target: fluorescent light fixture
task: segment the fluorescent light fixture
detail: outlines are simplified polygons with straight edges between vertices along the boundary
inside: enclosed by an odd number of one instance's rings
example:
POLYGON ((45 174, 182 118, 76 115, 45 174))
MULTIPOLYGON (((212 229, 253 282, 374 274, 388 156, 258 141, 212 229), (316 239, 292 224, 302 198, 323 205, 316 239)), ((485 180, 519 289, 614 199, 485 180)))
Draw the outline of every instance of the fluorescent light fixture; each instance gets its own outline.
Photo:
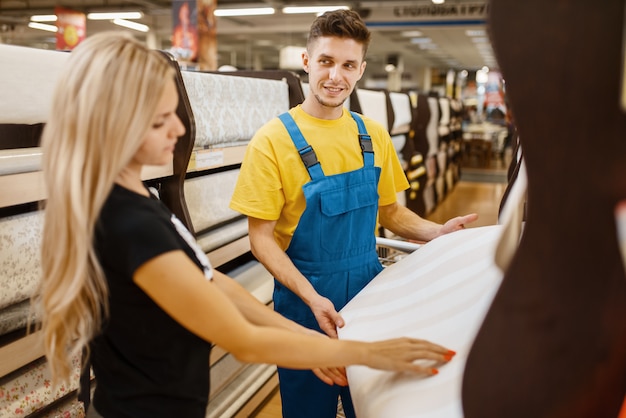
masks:
POLYGON ((58 19, 56 15, 34 15, 29 19, 33 22, 54 22, 58 19))
POLYGON ((482 51, 486 51, 490 52, 492 49, 491 44, 487 43, 480 43, 474 45, 477 50, 482 51))
POLYGON ((432 0, 432 3, 435 4, 442 4, 446 1, 444 0, 432 0))
POLYGON ((139 23, 122 19, 114 19, 112 22, 117 25, 121 26, 138 31, 143 32, 148 32, 150 28, 146 25, 139 23))
POLYGON ((485 37, 486 35, 486 31, 484 30, 466 30, 466 35, 470 37, 485 37))
POLYGON ((404 31, 400 34, 405 37, 410 37, 415 38, 424 36, 422 35, 424 34, 420 31, 416 30, 411 30, 413 31, 404 31))
POLYGON ((411 44, 427 44, 432 43, 432 40, 430 38, 426 37, 421 37, 423 38, 413 38, 410 40, 411 44))
POLYGON ((143 14, 140 12, 134 11, 132 12, 104 12, 100 13, 96 12, 87 14, 87 19, 92 20, 103 20, 126 19, 139 19, 143 17, 143 14))
POLYGON ((328 11, 341 10, 346 10, 350 7, 343 5, 337 5, 335 6, 302 6, 304 7, 288 6, 283 8, 282 11, 285 14, 305 14, 309 13, 322 14, 328 11))
POLYGON ((28 22, 28 27, 41 30, 52 32, 57 32, 58 30, 57 26, 53 25, 46 24, 34 22, 28 22))
POLYGON ((275 9, 271 7, 266 7, 262 8, 249 8, 227 9, 217 9, 214 11, 214 15, 223 17, 238 16, 246 16, 267 15, 271 15, 275 13, 275 9))

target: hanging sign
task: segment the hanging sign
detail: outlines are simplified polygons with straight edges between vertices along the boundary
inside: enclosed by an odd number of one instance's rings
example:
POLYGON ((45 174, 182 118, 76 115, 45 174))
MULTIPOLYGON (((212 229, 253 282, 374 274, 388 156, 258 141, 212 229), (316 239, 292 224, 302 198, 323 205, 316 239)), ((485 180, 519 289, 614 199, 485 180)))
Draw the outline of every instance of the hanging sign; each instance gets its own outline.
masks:
POLYGON ((78 45, 81 41, 85 39, 86 33, 86 14, 76 11, 58 7, 54 9, 57 17, 56 25, 58 29, 56 35, 56 50, 71 50, 78 45))

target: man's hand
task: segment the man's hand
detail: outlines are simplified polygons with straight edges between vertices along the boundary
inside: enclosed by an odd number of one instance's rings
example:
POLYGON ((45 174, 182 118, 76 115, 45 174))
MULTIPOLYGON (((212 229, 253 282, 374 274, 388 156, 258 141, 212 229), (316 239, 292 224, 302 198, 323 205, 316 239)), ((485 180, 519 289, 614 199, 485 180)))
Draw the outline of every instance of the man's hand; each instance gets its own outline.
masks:
POLYGON ((464 229, 466 224, 476 221, 478 219, 478 215, 475 213, 462 216, 456 217, 449 220, 442 226, 439 235, 443 235, 462 229, 464 229))
POLYGON ((310 307, 320 327, 326 334, 332 338, 336 338, 338 337, 336 329, 344 326, 344 321, 340 314, 336 311, 332 302, 325 297, 319 296, 311 302, 310 307))

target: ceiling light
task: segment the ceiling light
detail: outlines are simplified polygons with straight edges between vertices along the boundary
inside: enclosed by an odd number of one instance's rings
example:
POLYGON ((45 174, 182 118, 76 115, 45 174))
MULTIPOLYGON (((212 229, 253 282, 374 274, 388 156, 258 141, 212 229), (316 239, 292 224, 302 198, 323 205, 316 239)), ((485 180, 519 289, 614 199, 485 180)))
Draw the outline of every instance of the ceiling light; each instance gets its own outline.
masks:
POLYGON ((419 37, 423 36, 423 33, 417 30, 412 30, 414 31, 404 31, 400 34, 405 37, 419 37))
POLYGON ((486 36, 486 34, 485 30, 466 30, 466 35, 470 37, 474 37, 479 36, 477 37, 482 37, 486 36))
POLYGON ((475 45, 475 48, 480 51, 486 51, 491 52, 492 49, 491 44, 487 43, 481 44, 483 43, 480 43, 475 45))
POLYGON ((341 10, 348 10, 350 7, 343 5, 338 5, 334 6, 312 6, 306 7, 308 6, 298 7, 293 6, 291 7, 284 7, 281 11, 285 14, 302 14, 311 13, 322 14, 328 11, 341 10))
POLYGON ((32 16, 31 16, 30 20, 34 22, 54 22, 58 19, 56 15, 34 15, 32 16))
POLYGON ((112 22, 117 25, 142 32, 148 32, 150 28, 146 25, 139 23, 122 19, 114 19, 112 22))
POLYGON ((432 41, 430 38, 424 37, 422 38, 413 38, 409 41, 413 44, 425 44, 432 43, 432 41))
POLYGON ((251 8, 229 9, 217 9, 213 12, 215 16, 244 16, 267 15, 271 15, 275 13, 275 9, 271 7, 267 7, 263 8, 251 8))
POLYGON ((34 22, 28 22, 28 27, 41 30, 52 32, 57 32, 58 30, 57 26, 53 25, 45 24, 34 22))
POLYGON ((432 3, 435 4, 442 4, 446 1, 444 0, 432 0, 432 3))
POLYGON ((92 20, 103 20, 126 19, 139 19, 143 17, 143 13, 134 11, 135 12, 111 12, 95 13, 91 13, 87 14, 87 19, 92 20))

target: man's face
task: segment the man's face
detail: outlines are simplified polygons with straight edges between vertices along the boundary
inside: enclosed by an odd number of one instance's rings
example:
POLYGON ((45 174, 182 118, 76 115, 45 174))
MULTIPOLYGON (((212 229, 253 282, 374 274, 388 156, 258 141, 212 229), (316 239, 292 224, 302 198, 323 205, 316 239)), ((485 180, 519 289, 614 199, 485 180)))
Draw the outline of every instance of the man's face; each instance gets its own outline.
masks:
POLYGON ((363 58, 363 45, 350 38, 326 37, 320 37, 309 49, 303 53, 303 68, 309 75, 309 81, 310 93, 322 107, 333 108, 340 107, 349 96, 358 81, 362 77, 366 64, 363 58))

